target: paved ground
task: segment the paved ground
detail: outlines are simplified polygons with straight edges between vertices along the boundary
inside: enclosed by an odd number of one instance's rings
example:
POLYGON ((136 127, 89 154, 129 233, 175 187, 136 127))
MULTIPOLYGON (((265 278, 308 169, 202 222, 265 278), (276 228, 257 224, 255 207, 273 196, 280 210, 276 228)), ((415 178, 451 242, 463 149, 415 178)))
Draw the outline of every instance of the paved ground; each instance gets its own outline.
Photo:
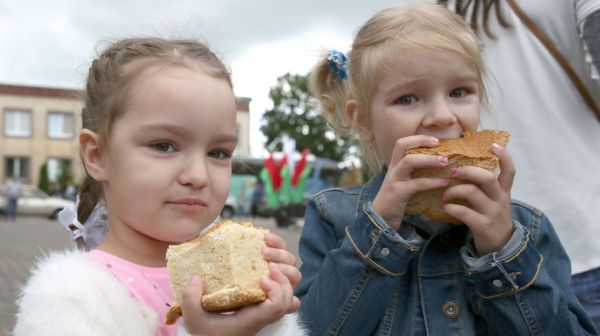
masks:
MULTIPOLYGON (((69 245, 68 234, 57 221, 38 217, 19 217, 15 222, 0 221, 0 336, 8 336, 13 327, 16 310, 15 303, 19 289, 29 276, 29 270, 36 258, 51 251, 66 249, 69 245)), ((264 227, 279 235, 286 240, 291 251, 297 255, 297 243, 301 228, 297 225, 281 229, 276 227, 273 219, 254 218, 250 220, 256 225, 264 227)))

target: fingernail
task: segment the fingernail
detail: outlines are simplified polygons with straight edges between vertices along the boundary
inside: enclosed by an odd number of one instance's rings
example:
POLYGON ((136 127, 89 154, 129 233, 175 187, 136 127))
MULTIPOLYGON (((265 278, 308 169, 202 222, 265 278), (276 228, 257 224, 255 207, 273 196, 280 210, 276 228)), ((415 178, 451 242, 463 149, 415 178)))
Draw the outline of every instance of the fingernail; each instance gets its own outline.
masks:
POLYGON ((270 248, 266 247, 262 250, 264 256, 268 256, 272 253, 270 248))
POLYGON ((190 283, 194 285, 199 285, 201 282, 200 277, 198 275, 194 275, 192 278, 190 283))
POLYGON ((443 184, 446 185, 449 183, 449 177, 445 177, 441 178, 443 184))
POLYGON ((492 146, 492 150, 497 151, 501 151, 502 149, 502 148, 499 144, 495 143, 493 143, 492 146))
POLYGON ((439 141, 437 138, 433 137, 429 138, 431 139, 431 143, 432 145, 436 145, 440 142, 439 141))
POLYGON ((442 165, 446 165, 448 162, 448 157, 442 156, 438 156, 438 160, 442 165))

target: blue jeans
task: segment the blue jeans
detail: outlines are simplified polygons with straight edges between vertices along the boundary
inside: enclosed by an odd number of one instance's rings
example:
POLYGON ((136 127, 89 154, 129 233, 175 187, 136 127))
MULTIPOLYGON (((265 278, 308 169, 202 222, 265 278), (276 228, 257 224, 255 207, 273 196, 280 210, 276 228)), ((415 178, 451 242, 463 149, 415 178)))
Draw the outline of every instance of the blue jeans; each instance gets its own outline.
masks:
POLYGON ((14 198, 9 198, 6 204, 5 213, 6 218, 9 220, 14 220, 16 219, 18 199, 14 198))
POLYGON ((573 275, 571 283, 571 288, 583 306, 595 325, 596 329, 600 330, 600 267, 573 275))

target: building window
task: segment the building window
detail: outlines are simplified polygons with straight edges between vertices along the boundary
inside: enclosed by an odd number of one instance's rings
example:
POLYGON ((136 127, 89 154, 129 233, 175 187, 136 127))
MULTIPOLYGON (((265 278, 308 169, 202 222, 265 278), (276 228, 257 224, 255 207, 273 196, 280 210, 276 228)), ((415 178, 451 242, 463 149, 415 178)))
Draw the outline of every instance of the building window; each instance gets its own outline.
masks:
POLYGON ((4 170, 5 174, 4 179, 6 180, 8 177, 15 176, 19 177, 21 181, 25 182, 29 182, 31 180, 30 171, 30 159, 26 157, 5 157, 5 168, 4 170))
POLYGON ((65 169, 68 170, 64 173, 70 173, 70 169, 71 161, 70 159, 55 158, 49 158, 47 164, 47 174, 49 181, 58 181, 61 175, 65 169))
POLYGON ((72 113, 56 112, 48 112, 48 138, 68 139, 73 138, 74 134, 74 117, 72 113))
POLYGON ((4 133, 6 136, 17 137, 30 137, 31 135, 32 126, 31 124, 32 120, 31 111, 27 110, 9 109, 4 110, 4 133))

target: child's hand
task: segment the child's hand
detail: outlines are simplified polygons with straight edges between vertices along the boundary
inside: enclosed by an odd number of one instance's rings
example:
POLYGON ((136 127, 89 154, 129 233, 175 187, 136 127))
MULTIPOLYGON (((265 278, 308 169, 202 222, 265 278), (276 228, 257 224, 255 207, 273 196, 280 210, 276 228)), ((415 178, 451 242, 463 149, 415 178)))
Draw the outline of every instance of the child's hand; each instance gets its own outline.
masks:
POLYGON ((265 241, 268 247, 262 250, 265 261, 277 263, 283 274, 287 276, 293 288, 297 287, 301 280, 301 274, 296 266, 296 258, 292 253, 287 250, 287 245, 285 241, 277 235, 270 233, 265 236, 265 241))
POLYGON ((495 143, 492 147, 492 153, 498 156, 501 172, 496 179, 494 173, 478 167, 464 166, 453 170, 453 176, 473 183, 471 184, 460 184, 447 189, 442 195, 443 210, 466 224, 472 232, 475 246, 480 256, 488 253, 501 250, 511 237, 513 231, 510 208, 511 188, 516 171, 510 153, 495 143), (467 206, 447 203, 456 199, 465 200, 471 205, 467 206))
POLYGON ((393 229, 398 230, 402 221, 409 200, 418 192, 443 187, 448 184, 448 179, 430 178, 420 178, 412 179, 411 174, 415 169, 422 168, 433 168, 446 166, 448 161, 446 157, 442 157, 430 155, 421 155, 419 154, 404 156, 407 149, 419 147, 435 147, 439 142, 437 139, 430 136, 422 135, 416 135, 400 138, 396 143, 392 155, 386 176, 378 193, 373 202, 373 207, 393 229))
POLYGON ((201 301, 203 289, 200 277, 194 277, 182 294, 182 311, 185 329, 192 335, 216 335, 231 336, 254 335, 267 325, 277 321, 285 315, 298 309, 299 305, 298 299, 294 297, 292 287, 288 279, 279 268, 278 264, 269 263, 271 279, 263 278, 260 282, 261 287, 267 292, 267 298, 263 303, 244 307, 227 314, 207 312, 202 308, 201 301))

